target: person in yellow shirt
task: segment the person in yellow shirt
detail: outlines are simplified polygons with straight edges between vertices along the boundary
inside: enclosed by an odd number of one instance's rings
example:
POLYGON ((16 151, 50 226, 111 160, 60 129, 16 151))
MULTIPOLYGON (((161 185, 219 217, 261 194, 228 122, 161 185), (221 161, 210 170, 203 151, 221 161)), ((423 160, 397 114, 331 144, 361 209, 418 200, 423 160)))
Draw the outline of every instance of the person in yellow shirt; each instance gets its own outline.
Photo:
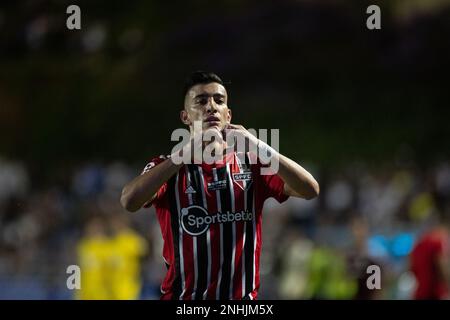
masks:
POLYGON ((140 234, 132 229, 126 216, 117 214, 112 216, 109 221, 112 234, 110 241, 109 270, 109 280, 111 288, 112 299, 129 300, 139 299, 142 285, 141 274, 141 264, 142 258, 146 255, 148 248, 148 243, 140 234))
POLYGON ((84 235, 80 240, 77 246, 78 265, 80 266, 81 274, 81 289, 75 291, 75 298, 79 300, 104 300, 113 298, 108 283, 108 265, 111 243, 107 235, 103 220, 99 217, 92 217, 87 222, 85 226, 84 235))

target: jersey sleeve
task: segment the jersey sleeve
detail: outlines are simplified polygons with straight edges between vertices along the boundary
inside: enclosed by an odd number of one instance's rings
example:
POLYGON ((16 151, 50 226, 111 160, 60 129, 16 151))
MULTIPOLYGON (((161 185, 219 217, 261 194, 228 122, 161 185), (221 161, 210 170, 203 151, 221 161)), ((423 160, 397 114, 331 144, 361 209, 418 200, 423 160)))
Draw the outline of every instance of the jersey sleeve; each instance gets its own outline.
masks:
MULTIPOLYGON (((160 157, 151 158, 149 162, 146 164, 141 173, 141 175, 142 175, 148 172, 161 163, 167 159, 168 159, 168 157, 163 155, 158 156, 160 157)), ((153 204, 159 201, 163 198, 166 192, 167 188, 167 182, 165 182, 159 189, 156 194, 156 195, 153 199, 149 199, 143 206, 145 208, 149 208, 153 204)))
POLYGON ((261 175, 260 169, 261 171, 262 166, 257 166, 261 188, 263 191, 263 198, 265 199, 273 197, 280 203, 285 201, 290 197, 284 193, 284 182, 275 171, 268 175, 261 175))

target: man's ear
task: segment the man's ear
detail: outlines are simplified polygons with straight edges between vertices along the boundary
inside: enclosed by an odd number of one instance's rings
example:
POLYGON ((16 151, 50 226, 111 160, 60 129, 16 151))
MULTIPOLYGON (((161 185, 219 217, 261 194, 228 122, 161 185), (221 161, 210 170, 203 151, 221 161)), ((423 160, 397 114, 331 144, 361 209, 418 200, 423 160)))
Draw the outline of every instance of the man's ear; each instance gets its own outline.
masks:
POLYGON ((227 112, 227 123, 230 124, 231 122, 232 117, 232 113, 231 109, 228 109, 227 112))
POLYGON ((184 124, 189 126, 191 123, 191 121, 190 121, 188 113, 184 110, 183 110, 181 111, 180 112, 180 118, 181 120, 184 124))

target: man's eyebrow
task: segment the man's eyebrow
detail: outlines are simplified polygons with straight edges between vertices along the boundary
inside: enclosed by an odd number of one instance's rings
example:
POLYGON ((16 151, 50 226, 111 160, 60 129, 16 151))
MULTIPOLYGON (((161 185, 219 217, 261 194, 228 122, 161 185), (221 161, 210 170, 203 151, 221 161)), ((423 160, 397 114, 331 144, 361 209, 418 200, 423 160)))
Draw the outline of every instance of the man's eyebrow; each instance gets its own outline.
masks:
POLYGON ((197 95, 193 98, 195 99, 202 98, 207 98, 211 96, 216 97, 225 98, 225 95, 224 95, 220 93, 215 93, 212 95, 206 93, 202 93, 197 95))

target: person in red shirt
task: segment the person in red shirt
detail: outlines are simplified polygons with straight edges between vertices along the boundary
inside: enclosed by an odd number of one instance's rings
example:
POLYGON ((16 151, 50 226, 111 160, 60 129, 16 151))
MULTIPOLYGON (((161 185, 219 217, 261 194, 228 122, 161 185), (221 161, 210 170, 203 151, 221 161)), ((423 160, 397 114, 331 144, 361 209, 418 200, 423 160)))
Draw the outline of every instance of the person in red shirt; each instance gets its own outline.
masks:
POLYGON ((410 258, 411 269, 416 279, 416 289, 414 295, 414 299, 419 300, 428 300, 449 299, 449 268, 448 253, 449 230, 447 224, 443 222, 424 234, 415 245, 411 253, 410 258))
POLYGON ((154 157, 145 167, 142 173, 123 188, 121 203, 129 211, 133 212, 143 207, 155 206, 164 242, 163 255, 167 268, 167 274, 161 286, 161 299, 200 300, 256 299, 259 287, 259 264, 262 242, 261 230, 263 205, 266 198, 273 197, 281 203, 291 196, 311 199, 319 195, 319 185, 312 175, 299 165, 271 148, 251 134, 242 126, 231 123, 232 113, 228 106, 228 95, 221 79, 216 74, 199 71, 192 74, 185 85, 184 109, 180 113, 181 121, 189 127, 192 140, 181 149, 168 156, 154 157), (212 162, 197 159, 191 150, 199 134, 205 136, 208 132, 216 133, 217 139, 202 144, 203 151, 213 143, 219 160, 212 162), (264 166, 258 153, 251 153, 246 150, 238 150, 224 139, 225 132, 234 134, 236 138, 247 139, 247 143, 269 150, 269 161, 264 166), (274 161, 278 162, 278 172, 274 171, 267 175, 261 170, 274 161), (181 157, 190 160, 179 163, 173 159, 181 157))

